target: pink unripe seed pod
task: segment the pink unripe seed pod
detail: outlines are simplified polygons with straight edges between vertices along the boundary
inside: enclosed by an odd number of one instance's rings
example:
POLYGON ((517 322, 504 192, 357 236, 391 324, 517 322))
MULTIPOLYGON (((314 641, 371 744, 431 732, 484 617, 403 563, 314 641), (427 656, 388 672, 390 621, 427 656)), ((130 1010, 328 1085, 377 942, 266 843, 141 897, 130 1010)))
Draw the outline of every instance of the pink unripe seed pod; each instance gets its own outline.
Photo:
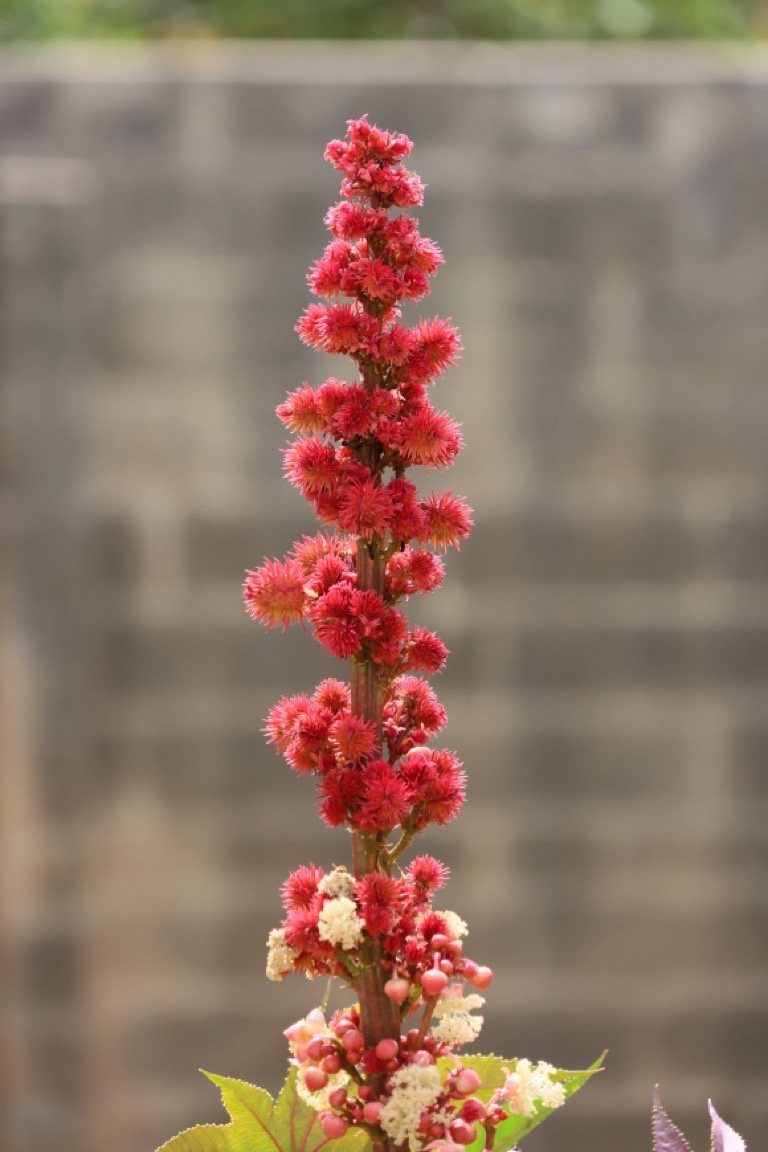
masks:
POLYGON ((316 1092, 321 1090, 327 1086, 328 1082, 328 1076, 320 1067, 311 1066, 305 1069, 304 1077, 307 1089, 311 1092, 316 1092))
POLYGON ((379 1123, 380 1116, 383 1106, 380 1101, 370 1101, 363 1107, 363 1117, 366 1123, 374 1125, 379 1123))
POLYGON ((420 1067, 426 1067, 435 1064, 435 1058, 430 1053, 423 1049, 415 1052, 412 1061, 413 1064, 420 1067))
POLYGON ((314 1061, 318 1061, 323 1057, 326 1041, 321 1036, 315 1036, 306 1045, 306 1054, 308 1058, 314 1061))
POLYGON ((334 1109, 341 1109, 345 1104, 347 1100, 347 1090, 343 1087, 338 1087, 330 1092, 328 1095, 329 1102, 334 1109))
POLYGON ((467 977, 472 985, 477 988, 483 990, 487 989, 491 984, 493 977, 492 971, 489 967, 483 966, 479 966, 476 973, 473 977, 467 977))
POLYGON ((449 1128, 450 1134, 453 1140, 460 1145, 467 1145, 473 1143, 476 1138, 477 1132, 476 1126, 461 1119, 458 1119, 451 1123, 449 1128))
POLYGON ((421 985, 428 998, 432 998, 438 996, 446 987, 448 983, 448 978, 446 974, 438 969, 431 969, 424 973, 421 978, 421 985))
POLYGON ((319 1117, 319 1123, 325 1135, 330 1139, 337 1139, 343 1136, 346 1132, 349 1126, 348 1120, 331 1112, 322 1112, 319 1117))
POLYGON ((461 966, 461 973, 464 977, 466 979, 471 981, 477 974, 479 967, 476 962, 470 959, 463 959, 461 966))
POLYGON ((454 1085, 457 1092, 462 1096, 468 1096, 477 1090, 480 1086, 482 1082, 480 1077, 474 1069, 468 1068, 463 1068, 457 1076, 454 1085))
POLYGON ((399 1055, 399 1044, 397 1040, 390 1038, 385 1038, 376 1043, 375 1052, 378 1059, 384 1062, 390 1061, 399 1055))
POLYGON ((441 951, 446 948, 450 943, 448 935, 438 933, 432 936, 430 943, 430 949, 433 951, 441 951))
POLYGON ((349 1049, 346 1053, 348 1066, 356 1066, 361 1060, 363 1055, 363 1049, 349 1049))
POLYGON ((470 1123, 484 1122, 487 1115, 486 1105, 476 1097, 470 1097, 464 1101, 459 1116, 463 1119, 470 1123))
POLYGON ((323 1058, 320 1067, 329 1075, 333 1075, 341 1071, 342 1063, 340 1058, 335 1052, 323 1058))
POLYGON ((410 990, 410 982, 406 979, 402 977, 393 977, 384 984, 384 991, 388 998, 398 1005, 402 1005, 408 997, 410 990))
POLYGON ((454 971, 454 966, 452 962, 446 958, 440 961, 440 970, 449 976, 453 975, 454 971))
POLYGON ((342 1046, 348 1053, 352 1050, 361 1050, 364 1045, 364 1039, 363 1035, 358 1029, 351 1027, 345 1031, 341 1039, 342 1046))

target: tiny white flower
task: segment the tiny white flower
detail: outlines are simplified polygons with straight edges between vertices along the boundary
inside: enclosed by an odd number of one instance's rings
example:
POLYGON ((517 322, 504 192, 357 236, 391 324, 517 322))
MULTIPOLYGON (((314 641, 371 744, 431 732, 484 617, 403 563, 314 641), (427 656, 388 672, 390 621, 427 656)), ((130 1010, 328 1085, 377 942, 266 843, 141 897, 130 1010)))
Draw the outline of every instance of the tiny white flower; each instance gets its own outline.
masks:
POLYGON ((481 1007, 485 1002, 485 998, 475 993, 463 996, 460 991, 453 992, 453 988, 461 989, 461 985, 457 984, 450 987, 445 994, 438 999, 434 1009, 434 1014, 439 1017, 460 1013, 468 1013, 477 1008, 481 1007))
POLYGON ((355 903, 347 897, 343 896, 325 901, 318 919, 318 932, 321 939, 346 951, 356 948, 361 943, 364 927, 363 922, 358 915, 355 903))
POLYGON ((353 897, 355 889, 355 878, 342 866, 338 866, 323 877, 318 886, 318 891, 322 894, 332 897, 353 897))
POLYGON ((422 1143, 417 1131, 422 1113, 437 1101, 443 1090, 440 1074, 435 1064, 424 1067, 416 1065, 406 1065, 395 1072, 390 1081, 391 1095, 384 1105, 380 1115, 380 1124, 383 1130, 396 1146, 408 1141, 411 1152, 418 1152, 422 1143))
POLYGON ((471 1010, 482 1006, 485 1002, 484 998, 474 993, 467 996, 461 996, 461 984, 452 986, 436 1003, 434 1013, 438 1022, 431 1027, 432 1036, 439 1042, 445 1044, 453 1050, 475 1040, 481 1031, 484 1020, 482 1016, 471 1015, 471 1010))
POLYGON ((551 1079, 552 1075, 556 1070, 553 1066, 541 1061, 534 1067, 526 1057, 516 1061, 515 1072, 510 1072, 509 1068, 502 1068, 506 1078, 505 1086, 499 1097, 508 1100, 511 1112, 528 1117, 535 1115, 537 1101, 547 1108, 556 1108, 565 1103, 565 1090, 562 1084, 551 1079))
POLYGON ((292 971, 294 960, 301 954, 297 950, 288 945, 285 938, 285 931, 281 928, 277 928, 270 931, 268 939, 268 951, 266 973, 268 979, 275 981, 281 980, 292 971))
POLYGON ((457 938, 461 938, 468 933, 468 925, 454 911, 447 910, 436 913, 445 920, 450 932, 457 938))
POLYGON ((435 1040, 453 1050, 476 1040, 482 1028, 484 1020, 482 1016, 459 1013, 444 1017, 431 1027, 431 1034, 435 1040))

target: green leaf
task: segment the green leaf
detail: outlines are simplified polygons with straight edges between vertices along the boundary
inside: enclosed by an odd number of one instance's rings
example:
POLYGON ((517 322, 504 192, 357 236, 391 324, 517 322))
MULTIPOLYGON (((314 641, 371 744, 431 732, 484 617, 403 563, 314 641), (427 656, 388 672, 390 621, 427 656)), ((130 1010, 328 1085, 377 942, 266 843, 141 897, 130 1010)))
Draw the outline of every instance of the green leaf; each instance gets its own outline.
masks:
MULTIPOLYGON (((292 1069, 276 1101, 264 1090, 242 1081, 204 1073, 221 1090, 223 1103, 230 1116, 230 1123, 223 1125, 210 1124, 198 1126, 184 1131, 162 1146, 157 1152, 316 1152, 329 1142, 318 1122, 317 1113, 302 1101, 296 1091, 296 1070, 292 1069)), ((344 1137, 333 1141, 334 1152, 366 1152, 369 1142, 367 1134, 360 1129, 350 1128, 344 1137)))
MULTIPOLYGON (((502 1068, 514 1070, 517 1061, 494 1056, 471 1055, 460 1058, 462 1065, 472 1069, 480 1076, 482 1084, 474 1094, 486 1103, 496 1090, 504 1086, 505 1078, 502 1068)), ((511 1113, 496 1126, 493 1152, 506 1152, 556 1110, 538 1105, 534 1116, 527 1117, 511 1113)), ((581 1071, 557 1070, 551 1077, 564 1085, 566 1101, 602 1067, 606 1053, 604 1052, 590 1068, 581 1071)), ((485 1144, 485 1131, 481 1127, 475 1143, 467 1147, 467 1152, 482 1152, 485 1144)), ((444 1075, 453 1068, 453 1061, 441 1059, 438 1063, 444 1075)))

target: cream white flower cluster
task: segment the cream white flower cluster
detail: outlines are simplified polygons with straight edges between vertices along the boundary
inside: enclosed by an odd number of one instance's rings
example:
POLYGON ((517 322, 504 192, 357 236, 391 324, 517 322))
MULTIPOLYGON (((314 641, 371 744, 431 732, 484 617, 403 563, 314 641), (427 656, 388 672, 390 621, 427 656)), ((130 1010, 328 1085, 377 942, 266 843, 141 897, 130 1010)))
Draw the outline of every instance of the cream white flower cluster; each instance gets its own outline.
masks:
POLYGON ((535 1114, 537 1102, 550 1109, 556 1108, 565 1103, 565 1090, 563 1084, 551 1079, 556 1070, 551 1064, 541 1061, 534 1066, 527 1058, 517 1059, 515 1070, 511 1072, 508 1068, 501 1068, 506 1078, 505 1086, 499 1097, 507 1101, 512 1112, 529 1118, 535 1114))
POLYGON ((328 899, 324 904, 318 919, 318 933, 321 940, 347 951, 356 948, 361 943, 365 926, 357 912, 355 902, 346 895, 328 899))
POLYGON ((266 973, 269 980, 280 981, 293 970, 293 963, 300 953, 287 944, 284 931, 281 927, 270 930, 268 941, 268 951, 266 973))
POLYGON ((482 1006, 485 1002, 484 998, 476 994, 461 996, 461 985, 450 986, 447 992, 436 1003, 434 1012, 437 1022, 432 1025, 431 1032, 433 1038, 453 1049, 474 1041, 480 1033, 484 1020, 483 1016, 472 1015, 472 1010, 482 1006))
POLYGON ((323 876, 318 885, 318 892, 333 898, 343 897, 352 898, 355 891, 355 878, 342 866, 337 866, 330 872, 323 876))
POLYGON ((436 1102, 443 1090, 440 1074, 435 1065, 421 1066, 412 1064, 400 1068, 390 1079, 391 1095, 382 1108, 379 1121, 382 1129, 395 1145, 400 1145, 408 1141, 410 1149, 415 1152, 422 1146, 416 1132, 423 1112, 436 1102))
POLYGON ((450 932, 458 939, 467 935, 468 931, 468 925, 458 914, 450 910, 442 910, 436 913, 447 923, 450 932))

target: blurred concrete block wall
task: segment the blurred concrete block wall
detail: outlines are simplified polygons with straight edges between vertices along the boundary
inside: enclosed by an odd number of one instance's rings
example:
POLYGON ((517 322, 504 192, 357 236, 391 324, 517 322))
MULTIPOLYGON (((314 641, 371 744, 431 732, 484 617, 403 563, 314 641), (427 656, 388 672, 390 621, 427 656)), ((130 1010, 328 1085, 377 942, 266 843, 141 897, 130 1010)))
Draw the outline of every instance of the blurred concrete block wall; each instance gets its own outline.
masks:
POLYGON ((0 1143, 7 1152, 146 1152, 185 1125, 224 1117, 198 1066, 277 1087, 286 1066, 282 1029, 324 992, 299 980, 274 987, 264 978, 265 936, 280 918, 278 885, 299 862, 344 862, 346 842, 315 819, 311 784, 294 776, 262 741, 261 721, 274 700, 341 671, 306 634, 266 635, 241 610, 241 573, 315 528, 306 505, 281 477, 282 430, 273 413, 288 388, 348 369, 302 349, 292 327, 308 299, 303 275, 326 243, 322 217, 339 190, 323 147, 360 113, 416 140, 412 164, 429 185, 421 225, 448 257, 422 314, 452 315, 467 351, 439 388, 438 402, 463 423, 467 448, 449 480, 476 508, 476 532, 449 564, 444 590, 412 608, 453 650, 437 689, 451 717, 445 743, 458 749, 470 773, 469 803, 457 822, 424 842, 454 870, 446 901, 470 922, 470 953, 497 973, 486 1007, 485 1048, 580 1067, 608 1046, 608 1071, 529 1143, 532 1150, 647 1152, 653 1083, 696 1147, 705 1147, 707 1095, 755 1147, 768 1120, 768 68, 764 57, 725 49, 268 44, 255 46, 1 54, 0 69, 1 602, 0 694, 0 1143))

